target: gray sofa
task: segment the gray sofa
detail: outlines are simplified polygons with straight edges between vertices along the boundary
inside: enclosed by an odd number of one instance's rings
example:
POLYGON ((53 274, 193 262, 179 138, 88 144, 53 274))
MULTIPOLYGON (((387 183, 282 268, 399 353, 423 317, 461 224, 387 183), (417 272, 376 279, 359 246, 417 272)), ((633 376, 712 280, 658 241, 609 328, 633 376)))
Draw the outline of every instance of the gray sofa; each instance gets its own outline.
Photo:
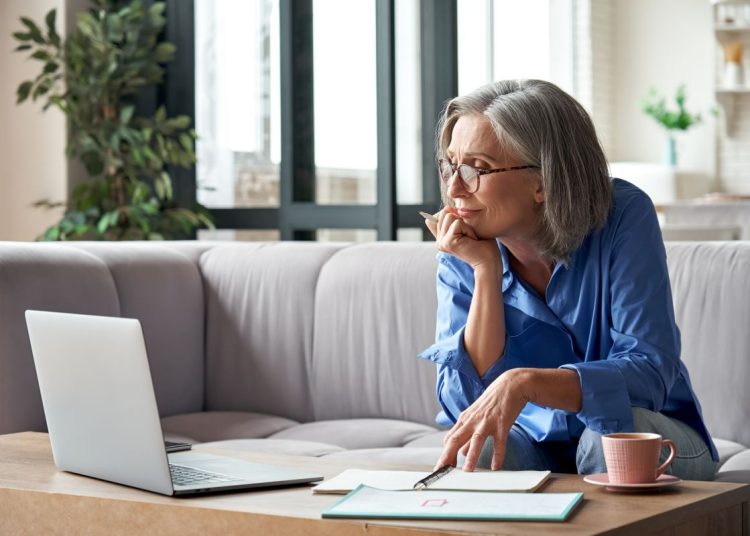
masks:
MULTIPOLYGON (((436 429, 435 368, 415 355, 433 341, 436 300, 434 285, 436 263, 433 243, 212 243, 208 242, 43 244, 0 242, 0 433, 46 429, 24 319, 26 308, 139 318, 143 327, 162 424, 167 438, 207 443, 216 448, 322 456, 338 459, 431 464, 436 461, 444 432, 436 429)), ((750 242, 714 243, 667 243, 677 318, 682 332, 683 354, 723 460, 719 479, 750 482, 750 377, 750 242)))

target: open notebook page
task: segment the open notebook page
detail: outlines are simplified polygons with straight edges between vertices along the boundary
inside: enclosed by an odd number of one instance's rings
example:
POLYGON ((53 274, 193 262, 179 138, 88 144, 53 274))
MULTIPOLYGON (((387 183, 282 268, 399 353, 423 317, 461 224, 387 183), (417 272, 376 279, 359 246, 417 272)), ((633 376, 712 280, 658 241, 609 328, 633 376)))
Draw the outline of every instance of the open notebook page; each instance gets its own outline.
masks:
MULTIPOLYGON (((551 471, 483 471, 465 472, 459 469, 455 469, 431 484, 428 489, 443 490, 506 491, 526 492, 535 490, 543 484, 549 477, 551 471)), ((313 488, 313 493, 325 493, 340 494, 347 493, 362 484, 374 488, 385 490, 411 490, 416 482, 426 477, 430 472, 370 470, 348 469, 335 477, 319 484, 313 488)))

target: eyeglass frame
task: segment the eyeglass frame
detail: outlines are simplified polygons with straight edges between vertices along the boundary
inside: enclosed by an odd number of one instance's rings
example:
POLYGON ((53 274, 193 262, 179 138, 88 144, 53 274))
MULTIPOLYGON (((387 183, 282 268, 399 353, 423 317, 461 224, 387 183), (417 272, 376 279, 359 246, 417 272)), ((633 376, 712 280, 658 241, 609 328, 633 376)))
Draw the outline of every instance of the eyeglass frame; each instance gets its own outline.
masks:
POLYGON ((438 169, 441 180, 447 185, 452 177, 458 173, 461 183, 468 193, 474 193, 479 190, 481 176, 494 173, 526 169, 539 169, 539 166, 531 165, 524 165, 493 169, 479 168, 465 164, 455 164, 441 157, 438 161, 438 169), (462 165, 474 171, 476 175, 476 188, 470 189, 467 182, 458 171, 462 165), (451 167, 452 173, 448 178, 444 178, 441 169, 444 163, 451 167))

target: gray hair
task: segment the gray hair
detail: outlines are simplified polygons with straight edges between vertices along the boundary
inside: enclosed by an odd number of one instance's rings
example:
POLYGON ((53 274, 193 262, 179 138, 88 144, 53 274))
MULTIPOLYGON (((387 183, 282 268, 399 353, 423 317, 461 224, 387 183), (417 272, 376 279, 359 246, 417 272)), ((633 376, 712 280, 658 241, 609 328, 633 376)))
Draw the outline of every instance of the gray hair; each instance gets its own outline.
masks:
MULTIPOLYGON (((608 174, 607 161, 591 120, 584 108, 572 97, 552 83, 539 80, 506 80, 483 86, 468 94, 451 99, 444 108, 437 127, 436 150, 438 158, 444 158, 457 120, 462 116, 476 114, 482 115, 488 119, 496 133, 501 150, 522 159, 523 163, 540 167, 531 171, 540 175, 545 198, 540 218, 540 228, 535 238, 535 245, 543 256, 568 263, 570 254, 577 249, 588 234, 606 223, 612 201, 612 189, 608 174)), ((448 200, 443 186, 443 199, 446 205, 448 200)))

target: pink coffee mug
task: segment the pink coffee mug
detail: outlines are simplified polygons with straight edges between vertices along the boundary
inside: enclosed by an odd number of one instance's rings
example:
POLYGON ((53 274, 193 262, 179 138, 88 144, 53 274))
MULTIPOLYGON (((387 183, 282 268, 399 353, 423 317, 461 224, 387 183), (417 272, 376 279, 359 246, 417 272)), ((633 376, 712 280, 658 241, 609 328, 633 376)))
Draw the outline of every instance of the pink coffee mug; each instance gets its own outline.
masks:
POLYGON ((672 463, 676 454, 676 446, 671 440, 663 439, 661 435, 653 433, 616 433, 602 436, 602 441, 609 482, 615 484, 650 483, 655 481, 672 463), (669 447, 670 453, 665 462, 659 466, 659 457, 663 446, 669 447))

